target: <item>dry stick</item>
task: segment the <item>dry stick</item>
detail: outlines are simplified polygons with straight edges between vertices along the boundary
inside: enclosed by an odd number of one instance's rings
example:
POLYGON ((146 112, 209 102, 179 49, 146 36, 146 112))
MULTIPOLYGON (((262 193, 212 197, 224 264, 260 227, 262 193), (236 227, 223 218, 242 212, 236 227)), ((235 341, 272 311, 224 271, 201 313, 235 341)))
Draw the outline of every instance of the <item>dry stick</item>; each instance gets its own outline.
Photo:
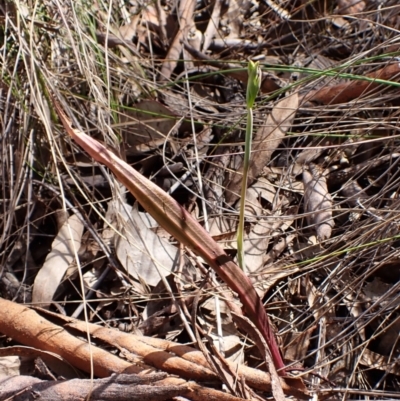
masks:
MULTIPOLYGON (((121 332, 115 329, 102 328, 95 324, 89 323, 90 334, 99 339, 110 344, 127 350, 143 358, 144 362, 170 373, 166 365, 162 365, 162 359, 145 357, 150 353, 156 354, 158 352, 164 351, 174 356, 178 356, 196 365, 206 368, 208 375, 210 367, 205 357, 201 351, 189 346, 176 343, 166 340, 143 336, 139 336, 121 332)), ((271 391, 271 381, 269 373, 242 365, 237 366, 234 362, 226 361, 233 371, 237 371, 239 376, 242 376, 247 384, 251 387, 258 390, 267 391, 271 391)), ((281 384, 283 389, 286 394, 295 396, 301 399, 308 399, 307 391, 300 381, 289 384, 285 380, 281 379, 281 384)), ((86 332, 87 325, 84 322, 64 316, 57 316, 57 318, 62 320, 70 327, 83 333, 86 332)), ((47 316, 52 312, 44 311, 47 316)), ((175 363, 181 363, 177 359, 175 363)))
MULTIPOLYGON (((89 345, 84 341, 79 339, 65 331, 64 329, 44 319, 34 311, 22 305, 0 298, 0 331, 14 340, 26 345, 58 354, 72 365, 86 372, 90 373, 90 354, 89 345)), ((98 377, 106 377, 114 373, 142 373, 143 369, 129 363, 104 350, 98 348, 92 345, 91 349, 93 356, 93 364, 94 374, 98 377)))
MULTIPOLYGON (((202 381, 209 381, 214 382, 219 381, 218 376, 208 368, 193 363, 159 349, 153 347, 144 343, 140 343, 140 348, 132 344, 132 339, 128 337, 120 336, 118 331, 97 326, 97 328, 92 326, 89 330, 92 335, 96 338, 108 342, 121 350, 133 351, 142 358, 143 363, 153 366, 159 369, 186 379, 202 381), (111 337, 113 341, 108 341, 111 337)), ((85 332, 82 322, 78 321, 67 326, 85 332)))
POLYGON ((117 375, 106 378, 94 380, 76 379, 68 380, 46 381, 27 376, 17 376, 7 379, 0 383, 0 399, 5 400, 8 396, 10 400, 22 400, 49 401, 82 400, 90 394, 91 400, 102 401, 164 401, 190 392, 190 384, 186 382, 169 385, 162 385, 165 383, 158 381, 166 375, 155 374, 155 375, 140 377, 133 375, 117 375), (15 397, 18 391, 22 392, 24 396, 15 397))
MULTIPOLYGON (((69 334, 65 329, 45 319, 35 311, 25 306, 0 298, 0 331, 14 340, 27 345, 59 355, 69 363, 85 372, 90 373, 90 355, 87 342, 80 340, 74 335, 69 334)), ((145 365, 141 358, 135 357, 135 365, 127 362, 110 353, 92 345, 91 349, 93 357, 93 363, 94 375, 98 377, 107 377, 115 373, 136 374, 145 375, 143 380, 146 380, 146 376, 154 371, 152 367, 145 365)), ((170 386, 179 385, 183 386, 181 395, 193 401, 213 400, 224 401, 241 401, 242 399, 219 391, 196 384, 189 383, 182 379, 168 378, 156 384, 162 386, 170 386)), ((201 371, 206 372, 202 377, 206 380, 212 378, 218 379, 215 375, 206 373, 209 369, 184 361, 186 366, 182 369, 189 377, 195 365, 197 373, 192 378, 198 378, 201 371)), ((150 351, 154 354, 162 352, 152 347, 150 351)), ((51 316, 60 317, 59 315, 44 311, 51 316)), ((88 324, 92 327, 99 329, 95 324, 88 324)), ((85 322, 79 321, 85 326, 85 322)))
POLYGON ((97 161, 104 164, 110 168, 116 176, 121 184, 126 186, 148 213, 179 242, 194 250, 200 256, 214 269, 219 276, 231 289, 237 293, 245 311, 250 319, 254 322, 269 346, 275 366, 281 375, 285 375, 285 366, 267 315, 262 303, 250 280, 225 252, 221 246, 215 242, 208 232, 177 202, 160 188, 119 158, 96 140, 79 130, 72 127, 70 119, 66 116, 58 101, 53 97, 54 105, 65 129, 71 137, 97 161))
POLYGON ((215 389, 204 387, 198 384, 177 378, 157 379, 166 375, 156 374, 141 376, 121 374, 98 380, 80 380, 76 379, 67 381, 63 380, 57 381, 45 381, 29 376, 15 376, 11 378, 0 379, 0 399, 19 399, 35 399, 35 401, 59 401, 83 399, 89 392, 96 401, 157 401, 168 400, 179 395, 193 401, 245 401, 242 399, 215 389), (21 395, 25 397, 15 397, 21 395))
MULTIPOLYGON (((242 398, 239 398, 230 394, 220 391, 216 390, 212 388, 205 387, 193 382, 189 382, 189 391, 181 395, 187 398, 194 401, 246 401, 242 398)), ((182 379, 172 378, 168 378, 163 381, 167 386, 181 385, 186 383, 182 379)), ((259 401, 259 398, 255 399, 251 397, 251 401, 259 401)))
MULTIPOLYGON (((350 82, 321 88, 310 92, 304 95, 301 101, 303 104, 307 102, 322 104, 335 104, 348 102, 363 95, 366 95, 370 93, 381 85, 379 82, 373 82, 365 80, 354 80, 350 82)), ((386 80, 391 80, 400 81, 400 62, 389 64, 389 65, 372 73, 366 74, 366 77, 373 79, 386 80)))

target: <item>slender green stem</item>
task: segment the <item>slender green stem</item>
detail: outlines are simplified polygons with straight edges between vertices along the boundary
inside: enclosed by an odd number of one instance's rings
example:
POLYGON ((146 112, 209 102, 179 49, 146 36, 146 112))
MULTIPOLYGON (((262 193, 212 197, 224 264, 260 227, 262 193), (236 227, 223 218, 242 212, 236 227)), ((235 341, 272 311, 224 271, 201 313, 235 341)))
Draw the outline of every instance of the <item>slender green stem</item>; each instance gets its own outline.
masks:
POLYGON ((252 142, 253 118, 253 109, 248 107, 247 112, 247 120, 246 129, 245 146, 242 183, 240 199, 240 209, 238 229, 237 233, 238 263, 241 269, 245 271, 244 250, 244 220, 246 197, 247 186, 248 178, 248 173, 250 162, 250 154, 252 142))
POLYGON ((244 220, 248 174, 250 163, 250 159, 253 125, 253 108, 255 100, 261 84, 261 71, 258 62, 254 63, 250 60, 248 67, 248 80, 246 96, 247 114, 247 119, 245 141, 245 145, 243 169, 243 174, 240 201, 240 208, 239 221, 237 235, 238 263, 241 269, 245 272, 244 237, 244 220))

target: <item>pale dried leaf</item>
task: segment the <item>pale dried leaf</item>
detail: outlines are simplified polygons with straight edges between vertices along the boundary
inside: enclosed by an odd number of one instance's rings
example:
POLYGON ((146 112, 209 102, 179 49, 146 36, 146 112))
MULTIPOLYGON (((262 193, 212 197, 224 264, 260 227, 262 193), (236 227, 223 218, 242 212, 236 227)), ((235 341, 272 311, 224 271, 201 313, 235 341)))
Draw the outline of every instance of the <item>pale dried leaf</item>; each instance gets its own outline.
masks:
POLYGON ((248 235, 245 236, 244 248, 245 252, 245 262, 248 273, 254 273, 258 271, 263 267, 264 263, 264 257, 269 244, 270 238, 271 227, 264 221, 260 221, 255 225, 251 229, 248 235))
POLYGON ((338 28, 342 29, 346 31, 350 30, 351 26, 350 24, 345 18, 337 16, 334 16, 332 19, 332 24, 337 28, 338 28))
POLYGON ((235 39, 240 37, 241 30, 243 26, 243 22, 246 12, 252 5, 251 1, 245 0, 232 0, 228 2, 229 7, 225 12, 221 20, 221 25, 224 26, 229 27, 229 35, 222 37, 222 39, 233 38, 235 39))
POLYGON ((261 218, 251 230, 247 237, 249 246, 245 241, 246 259, 246 263, 247 267, 251 272, 255 272, 261 269, 265 263, 270 257, 266 253, 269 243, 273 236, 278 230, 281 233, 286 231, 292 224, 294 219, 288 216, 282 217, 283 211, 283 207, 289 205, 288 199, 282 194, 277 195, 276 187, 263 177, 259 177, 246 192, 246 206, 249 211, 249 204, 255 205, 258 202, 258 208, 254 210, 261 218), (261 198, 268 201, 271 205, 271 211, 268 209, 264 209, 258 201, 261 198))
POLYGON ((154 286, 160 281, 160 273, 164 278, 169 274, 178 261, 178 249, 166 241, 159 237, 147 226, 140 216, 137 208, 132 208, 130 205, 121 203, 109 202, 109 208, 114 208, 117 219, 117 227, 123 236, 117 235, 113 238, 118 259, 129 274, 136 279, 141 278, 148 285, 154 286))
POLYGON ((278 257, 282 254, 284 250, 288 248, 289 245, 293 246, 293 240, 297 236, 293 234, 289 234, 289 235, 281 237, 278 241, 276 241, 271 250, 264 257, 264 264, 272 263, 276 261, 278 257))
MULTIPOLYGON (((0 378, 6 369, 7 371, 8 362, 4 370, 2 361, 3 361, 5 357, 9 357, 11 362, 13 357, 18 359, 19 372, 17 372, 18 376, 21 372, 27 372, 32 370, 32 363, 36 362, 38 359, 45 363, 48 368, 55 374, 58 376, 62 376, 69 379, 77 377, 77 371, 62 357, 51 352, 28 346, 14 345, 0 348, 0 378)), ((7 376, 13 376, 9 370, 7 376)))
MULTIPOLYGON (((207 51, 211 43, 217 32, 217 28, 219 25, 220 18, 221 16, 221 12, 223 1, 221 0, 216 0, 214 4, 213 10, 205 32, 204 33, 204 38, 202 51, 204 52, 207 51)), ((229 4, 234 3, 234 1, 230 1, 229 4)))
POLYGON ((288 268, 287 266, 283 267, 275 264, 271 264, 261 272, 257 279, 256 284, 259 294, 262 293, 261 298, 274 286, 281 280, 285 278, 295 274, 299 272, 300 268, 296 266, 288 268))
POLYGON ((151 29, 157 31, 160 29, 160 22, 158 16, 157 10, 156 9, 153 5, 149 4, 143 10, 141 14, 142 22, 143 25, 147 26, 151 29))
POLYGON ((359 362, 363 365, 371 369, 378 369, 384 371, 388 374, 390 373, 395 375, 400 376, 400 369, 398 365, 397 360, 386 356, 381 355, 368 349, 363 349, 359 362))
MULTIPOLYGON (((250 222, 249 216, 254 216, 253 219, 257 218, 249 231, 245 236, 244 246, 246 267, 250 273, 254 273, 262 269, 267 259, 266 253, 273 234, 278 230, 283 233, 292 225, 293 219, 284 218, 280 217, 282 211, 278 208, 271 212, 268 210, 264 210, 259 201, 260 197, 271 203, 272 207, 276 202, 276 188, 265 179, 260 177, 246 192, 246 219, 250 222)), ((279 199, 281 207, 284 204, 288 204, 288 200, 281 195, 279 199)))
POLYGON ((80 219, 74 214, 62 225, 56 237, 53 242, 51 251, 47 256, 45 261, 42 267, 36 276, 33 288, 32 301, 37 303, 41 303, 42 308, 48 307, 52 300, 55 293, 69 266, 73 261, 80 247, 84 227, 80 219))
POLYGON ((178 63, 179 57, 182 51, 183 43, 186 39, 190 31, 194 25, 194 21, 193 19, 196 6, 196 0, 188 0, 180 2, 178 11, 179 21, 176 23, 179 27, 166 56, 159 75, 161 81, 165 81, 169 80, 178 63))
POLYGON ((0 379, 7 377, 14 376, 18 376, 21 374, 20 367, 21 369, 21 365, 20 358, 17 356, 3 356, 5 357, 0 357, 0 379))
POLYGON ((275 186, 267 179, 263 177, 260 177, 253 183, 249 189, 249 190, 253 190, 257 195, 258 196, 266 200, 272 205, 273 205, 275 200, 276 194, 276 186, 275 186))
POLYGON ((324 153, 326 149, 325 146, 330 145, 332 144, 327 140, 323 140, 317 145, 319 146, 313 146, 307 149, 302 150, 298 155, 296 158, 296 163, 300 165, 308 164, 314 161, 324 153))
POLYGON ((303 170, 304 198, 305 210, 307 214, 307 223, 315 228, 318 239, 323 240, 330 238, 334 225, 334 221, 332 217, 332 199, 328 191, 326 179, 324 175, 319 170, 316 165, 310 164, 309 170, 303 170))
MULTIPOLYGON (((252 223, 249 232, 245 234, 244 242, 245 260, 247 270, 252 273, 260 271, 268 258, 266 253, 273 234, 278 230, 282 232, 286 231, 293 223, 293 219, 280 217, 282 211, 278 208, 271 213, 263 208, 259 201, 260 198, 268 200, 272 205, 276 203, 276 188, 264 178, 260 178, 246 192, 246 200, 245 211, 246 221, 252 223)), ((279 206, 288 204, 288 200, 281 194, 279 206)), ((231 241, 229 248, 236 249, 237 245, 236 241, 231 241)))
POLYGON ((136 36, 138 23, 139 23, 139 16, 131 16, 129 24, 122 25, 119 29, 119 36, 123 39, 127 41, 132 41, 135 36, 136 36))
POLYGON ((201 306, 202 312, 201 316, 198 314, 198 319, 203 329, 213 340, 213 344, 219 344, 220 349, 222 349, 227 360, 241 364, 244 363, 244 355, 240 339, 238 335, 236 327, 232 321, 231 312, 228 305, 220 298, 210 297, 201 306), (219 302, 222 337, 218 335, 216 327, 216 301, 219 302))
POLYGON ((197 50, 200 50, 201 45, 203 41, 203 35, 201 31, 196 29, 192 28, 189 33, 188 38, 188 44, 197 50))
POLYGON ((248 234, 246 232, 244 242, 245 262, 247 271, 253 273, 260 269, 263 265, 264 255, 268 246, 270 237, 269 236, 271 228, 264 220, 257 219, 257 216, 261 216, 263 210, 261 205, 259 202, 259 192, 253 188, 249 188, 246 192, 246 200, 245 213, 247 221, 254 221, 248 234))
POLYGON ((233 220, 225 215, 218 215, 220 216, 210 217, 208 220, 209 232, 212 237, 218 237, 224 235, 228 236, 230 238, 231 236, 236 234, 236 228, 233 220))
POLYGON ((246 192, 245 215, 246 220, 252 222, 256 222, 256 218, 261 216, 263 212, 263 210, 262 206, 259 201, 259 191, 258 191, 253 188, 248 188, 246 192))
POLYGON ((295 93, 279 101, 274 107, 267 119, 266 124, 259 129, 254 136, 252 151, 252 161, 249 174, 250 177, 256 177, 261 173, 263 168, 270 160, 272 154, 279 145, 281 141, 291 127, 298 107, 299 102, 297 93, 295 93))

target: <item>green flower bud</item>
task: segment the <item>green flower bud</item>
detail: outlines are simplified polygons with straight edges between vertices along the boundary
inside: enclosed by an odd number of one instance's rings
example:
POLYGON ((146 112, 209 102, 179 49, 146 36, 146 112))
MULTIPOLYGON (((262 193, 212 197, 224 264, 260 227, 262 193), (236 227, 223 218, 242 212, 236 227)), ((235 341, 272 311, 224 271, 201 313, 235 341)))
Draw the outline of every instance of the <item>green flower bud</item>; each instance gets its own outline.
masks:
POLYGON ((249 108, 253 108, 254 103, 259 90, 260 89, 262 73, 259 62, 254 62, 250 60, 248 66, 248 78, 246 98, 247 106, 249 108))

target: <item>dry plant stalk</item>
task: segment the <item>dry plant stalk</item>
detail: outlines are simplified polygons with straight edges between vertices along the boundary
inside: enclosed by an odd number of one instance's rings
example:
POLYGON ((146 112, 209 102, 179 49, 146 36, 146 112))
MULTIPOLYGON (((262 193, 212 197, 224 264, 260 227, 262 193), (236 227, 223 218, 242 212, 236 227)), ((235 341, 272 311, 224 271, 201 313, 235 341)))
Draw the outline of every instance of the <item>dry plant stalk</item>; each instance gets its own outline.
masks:
POLYGON ((236 265, 219 244, 215 242, 209 234, 180 204, 155 184, 143 176, 97 141, 79 130, 72 127, 71 122, 64 112, 57 100, 53 96, 53 101, 59 117, 65 129, 72 138, 97 161, 104 164, 110 168, 121 183, 129 189, 145 210, 149 212, 151 216, 179 242, 189 247, 209 264, 230 288, 237 293, 246 313, 260 331, 269 346, 274 364, 280 375, 285 375, 285 366, 267 315, 262 303, 250 280, 240 268, 236 265))

